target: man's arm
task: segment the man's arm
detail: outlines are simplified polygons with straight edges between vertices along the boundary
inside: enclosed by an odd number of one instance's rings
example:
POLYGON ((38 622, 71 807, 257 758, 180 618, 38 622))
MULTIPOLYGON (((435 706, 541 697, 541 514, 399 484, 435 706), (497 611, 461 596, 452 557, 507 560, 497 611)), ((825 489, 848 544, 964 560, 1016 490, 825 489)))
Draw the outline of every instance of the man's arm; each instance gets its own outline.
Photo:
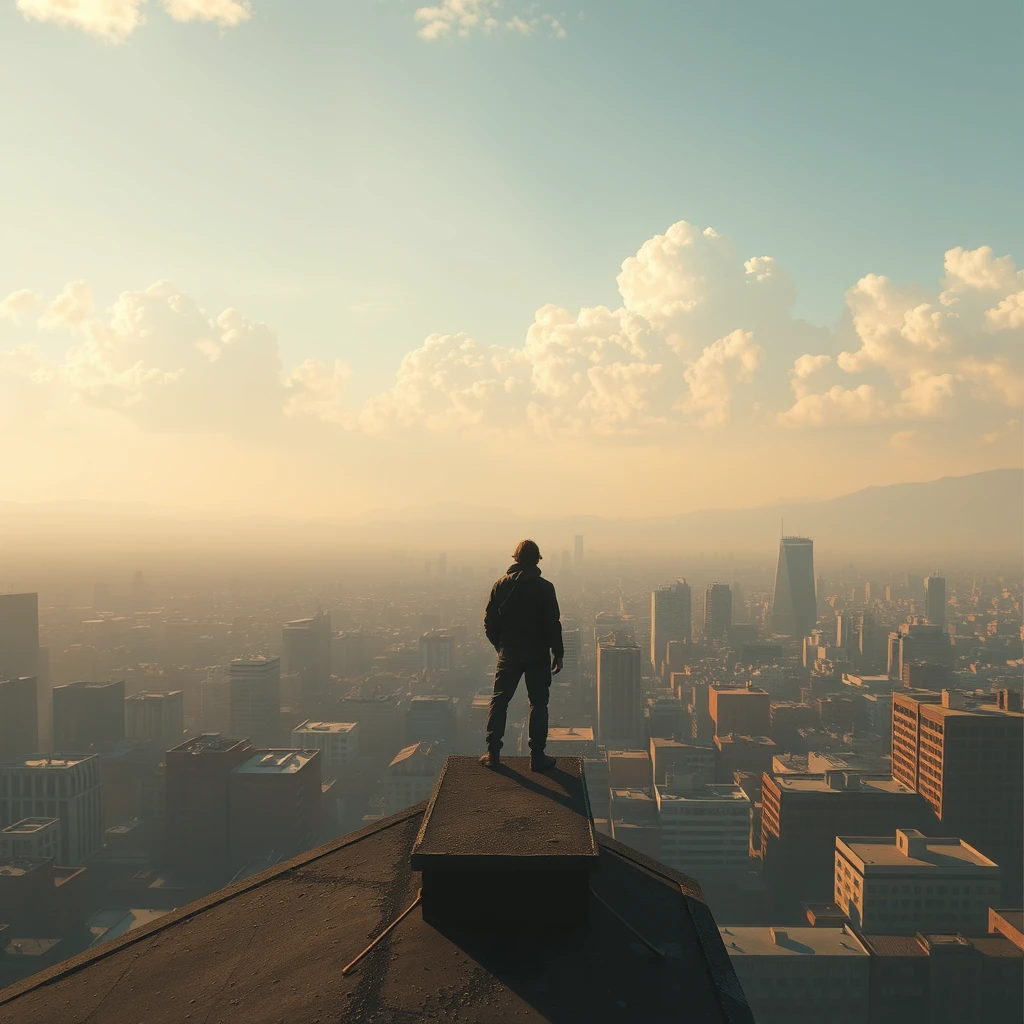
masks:
POLYGON ((498 607, 495 599, 498 588, 498 583, 494 583, 484 612, 484 631, 487 639, 495 649, 499 650, 499 620, 498 607))
POLYGON ((560 663, 564 657, 564 649, 560 619, 560 612, 554 587, 549 584, 547 591, 544 610, 545 626, 548 644, 551 650, 554 660, 560 663))

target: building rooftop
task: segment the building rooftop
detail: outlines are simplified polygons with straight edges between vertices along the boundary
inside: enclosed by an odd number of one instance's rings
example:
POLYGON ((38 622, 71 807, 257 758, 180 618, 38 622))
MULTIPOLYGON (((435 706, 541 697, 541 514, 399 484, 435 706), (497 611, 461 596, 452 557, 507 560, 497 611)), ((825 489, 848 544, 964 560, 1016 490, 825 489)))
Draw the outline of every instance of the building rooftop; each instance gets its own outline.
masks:
POLYGON ((174 696, 183 695, 183 690, 172 690, 168 691, 143 691, 130 695, 125 698, 126 702, 131 701, 137 702, 154 701, 161 701, 174 696))
POLYGON ((557 741, 560 742, 591 742, 594 740, 594 730, 590 727, 551 727, 548 731, 548 738, 549 742, 557 741))
POLYGON ((897 690, 894 694, 894 702, 912 702, 921 706, 921 711, 929 717, 938 718, 976 716, 1024 719, 1024 712, 1001 709, 996 703, 973 703, 968 697, 960 707, 946 705, 943 701, 943 695, 934 691, 919 690, 910 692, 897 690))
POLYGON ((1005 909, 989 908, 989 933, 994 934, 1000 934, 1004 936, 1020 949, 1024 950, 1024 909, 1005 909))
POLYGON ((918 933, 912 936, 902 935, 863 935, 864 946, 874 955, 906 957, 930 955, 934 949, 947 950, 954 948, 964 951, 976 951, 984 956, 1015 959, 1024 957, 1024 952, 1003 936, 967 937, 958 934, 918 933))
POLYGON ((904 794, 914 794, 913 790, 887 775, 866 775, 850 772, 838 772, 822 774, 808 774, 788 773, 773 777, 772 781, 782 792, 816 794, 848 792, 871 793, 887 795, 904 794))
POLYGON ((19 835, 32 834, 59 825, 59 819, 43 817, 26 817, 4 828, 1 834, 10 835, 19 835))
POLYGON ((729 955, 733 957, 748 955, 791 956, 868 957, 868 951, 853 933, 845 928, 818 928, 807 926, 792 927, 734 926, 723 927, 719 930, 729 955))
POLYGON ((659 802, 688 802, 713 801, 750 802, 747 795, 740 786, 724 784, 722 785, 705 785, 690 789, 676 789, 671 786, 655 786, 659 802))
POLYGON ((347 734, 356 728, 358 723, 328 722, 322 722, 306 721, 295 728, 292 732, 347 734))
POLYGON ((73 754, 55 754, 51 756, 29 758, 12 762, 7 762, 2 766, 9 767, 23 767, 35 769, 55 770, 64 770, 72 768, 99 756, 94 754, 77 755, 73 754))
MULTIPOLYGON (((615 1020, 689 1020, 703 1024, 752 1024, 753 1020, 717 928, 695 882, 605 836, 596 836, 597 870, 587 873, 586 912, 579 917, 564 916, 524 941, 522 933, 502 927, 506 906, 485 927, 425 919, 426 878, 411 868, 410 857, 418 835, 425 829, 422 804, 235 884, 0 992, 0 1024, 49 1024, 74 1017, 112 1024, 167 1024, 184 1019, 235 1024, 313 1021, 436 1021, 497 1024, 615 1020), (416 905, 423 885, 424 905, 416 905)), ((526 837, 550 812, 560 816, 575 798, 556 776, 542 783, 527 770, 493 782, 520 787, 513 805, 473 800, 452 803, 453 825, 461 834, 518 831, 526 837)))
POLYGON ((186 741, 173 748, 168 752, 195 754, 200 755, 206 753, 220 753, 231 749, 240 744, 248 744, 249 740, 226 737, 218 733, 207 733, 186 741))
POLYGON ((891 837, 836 837, 836 850, 862 871, 873 868, 918 871, 940 867, 944 873, 975 873, 980 869, 989 869, 994 873, 999 871, 996 864, 959 838, 927 837, 912 829, 902 829, 891 837), (900 833, 907 839, 900 843, 900 833))
POLYGON ((320 751, 286 748, 256 750, 248 759, 232 769, 233 774, 246 774, 271 775, 294 774, 304 767, 314 757, 318 755, 320 751))

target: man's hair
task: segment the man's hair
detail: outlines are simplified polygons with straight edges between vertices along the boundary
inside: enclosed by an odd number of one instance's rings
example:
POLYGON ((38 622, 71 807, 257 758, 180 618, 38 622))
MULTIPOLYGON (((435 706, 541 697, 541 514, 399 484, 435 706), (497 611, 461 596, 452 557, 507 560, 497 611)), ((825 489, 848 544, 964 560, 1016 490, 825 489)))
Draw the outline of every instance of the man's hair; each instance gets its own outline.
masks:
POLYGON ((538 545, 533 540, 527 539, 520 542, 517 546, 513 555, 515 562, 520 564, 535 565, 540 561, 542 557, 538 545))

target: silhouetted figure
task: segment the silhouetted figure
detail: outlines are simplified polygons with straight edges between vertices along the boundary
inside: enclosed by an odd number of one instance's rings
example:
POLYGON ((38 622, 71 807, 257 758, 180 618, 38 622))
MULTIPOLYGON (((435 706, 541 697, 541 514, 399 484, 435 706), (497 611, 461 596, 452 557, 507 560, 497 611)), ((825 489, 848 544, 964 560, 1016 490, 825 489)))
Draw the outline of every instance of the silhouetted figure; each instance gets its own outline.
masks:
POLYGON ((549 692, 552 674, 561 671, 564 654, 559 609, 553 584, 542 578, 538 563, 542 558, 537 543, 524 539, 515 549, 513 566, 493 585, 484 616, 485 634, 498 653, 493 693, 490 703, 486 739, 488 752, 479 760, 488 767, 499 766, 508 706, 524 673, 530 703, 529 736, 532 770, 541 771, 555 766, 555 759, 544 753, 547 738, 549 692))

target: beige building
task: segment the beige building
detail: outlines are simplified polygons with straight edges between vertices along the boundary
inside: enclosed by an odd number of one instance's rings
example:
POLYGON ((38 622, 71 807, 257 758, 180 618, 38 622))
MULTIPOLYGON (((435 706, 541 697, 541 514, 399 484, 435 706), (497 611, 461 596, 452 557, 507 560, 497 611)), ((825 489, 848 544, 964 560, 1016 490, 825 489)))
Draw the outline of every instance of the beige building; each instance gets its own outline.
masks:
POLYGON ((746 793, 737 785, 694 785, 692 777, 669 777, 669 784, 655 786, 655 794, 661 829, 661 859, 669 866, 687 873, 703 870, 747 870, 749 866, 749 839, 751 803, 746 793))
POLYGON ((756 927, 720 926, 720 934, 757 1024, 821 1024, 826 1021, 841 1021, 845 1024, 869 1024, 869 991, 870 957, 866 948, 848 928, 814 927, 756 927))
POLYGON ((1000 870, 995 863, 958 838, 931 838, 914 829, 897 829, 894 837, 837 837, 835 852, 835 901, 860 931, 875 934, 902 934, 956 932, 968 935, 985 935, 988 925, 988 907, 999 904, 1000 870))

